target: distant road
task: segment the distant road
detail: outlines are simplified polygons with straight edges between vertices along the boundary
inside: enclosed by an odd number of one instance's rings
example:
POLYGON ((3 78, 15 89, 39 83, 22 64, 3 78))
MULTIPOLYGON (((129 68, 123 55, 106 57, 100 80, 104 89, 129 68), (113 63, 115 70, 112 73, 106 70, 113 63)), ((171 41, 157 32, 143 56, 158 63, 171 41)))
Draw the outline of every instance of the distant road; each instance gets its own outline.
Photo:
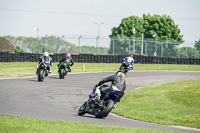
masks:
MULTIPOLYGON (((200 132, 200 130, 196 131, 191 129, 185 129, 177 127, 165 126, 124 118, 111 114, 105 119, 96 119, 93 115, 78 116, 77 113, 78 108, 87 100, 90 93, 95 84, 96 84, 102 79, 115 73, 113 72, 103 72, 99 73, 82 73, 70 74, 64 79, 58 79, 58 75, 51 75, 45 78, 44 82, 38 82, 36 76, 27 78, 5 79, 0 79, 0 114, 12 115, 39 118, 53 120, 73 121, 78 122, 92 123, 105 125, 126 126, 130 127, 151 128, 169 130, 185 131, 189 131, 200 132)), ((136 71, 130 72, 126 75, 127 90, 130 90, 145 86, 173 81, 192 79, 200 79, 200 72, 196 72, 160 71, 136 71)))

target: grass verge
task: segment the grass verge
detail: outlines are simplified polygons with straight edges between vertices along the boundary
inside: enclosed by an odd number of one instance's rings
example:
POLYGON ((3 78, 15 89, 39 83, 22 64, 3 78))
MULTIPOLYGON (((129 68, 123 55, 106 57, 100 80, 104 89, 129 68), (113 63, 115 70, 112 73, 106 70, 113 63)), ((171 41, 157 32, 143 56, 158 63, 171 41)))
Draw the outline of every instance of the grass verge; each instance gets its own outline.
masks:
POLYGON ((183 132, 172 131, 162 130, 150 129, 136 128, 126 127, 114 126, 100 125, 83 123, 73 122, 61 121, 45 120, 34 118, 21 117, 13 116, 0 115, 0 132, 3 133, 67 133, 103 133, 135 133, 147 133, 151 132, 156 133, 181 133, 183 132))
POLYGON ((138 120, 140 120, 159 124, 166 125, 172 125, 190 127, 196 128, 200 128, 200 79, 196 80, 189 80, 173 82, 145 87, 139 89, 126 92, 120 103, 118 103, 116 108, 113 111, 113 112, 122 116, 138 120))
MULTIPOLYGON (((0 62, 0 78, 19 77, 27 76, 31 76, 35 75, 37 62, 0 62)), ((76 64, 71 68, 72 70, 72 72, 90 72, 105 71, 117 71, 119 68, 121 64, 119 63, 74 63, 76 64), (85 70, 83 71, 82 68, 83 64, 85 65, 85 70)), ((159 70, 184 71, 200 71, 200 69, 199 65, 176 65, 158 64, 135 64, 134 66, 135 70, 159 70)), ((53 67, 52 68, 52 74, 57 74, 58 69, 57 67, 57 63, 54 63, 53 67)))

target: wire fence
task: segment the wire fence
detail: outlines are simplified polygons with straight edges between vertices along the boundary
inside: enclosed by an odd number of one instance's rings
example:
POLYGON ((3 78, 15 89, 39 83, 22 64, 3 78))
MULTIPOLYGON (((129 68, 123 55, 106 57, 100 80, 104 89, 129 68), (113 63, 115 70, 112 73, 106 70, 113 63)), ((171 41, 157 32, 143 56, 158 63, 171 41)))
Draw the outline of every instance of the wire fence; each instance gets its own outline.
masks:
POLYGON ((62 39, 64 40, 72 43, 78 47, 78 51, 74 52, 77 53, 81 53, 102 54, 120 55, 129 54, 138 54, 150 56, 166 57, 187 58, 199 58, 200 56, 200 51, 198 51, 195 47, 195 42, 193 43, 176 42, 176 41, 163 40, 144 38, 138 38, 118 37, 95 37, 81 36, 75 37, 77 36, 73 36, 69 37, 67 36, 62 39))
POLYGON ((41 53, 45 51, 52 53, 65 53, 67 52, 76 54, 77 53, 87 54, 120 55, 135 54, 139 54, 149 56, 165 57, 182 58, 200 58, 199 44, 192 43, 180 42, 165 40, 159 40, 155 38, 151 39, 147 38, 143 38, 113 37, 89 36, 79 35, 81 36, 58 36, 50 35, 52 36, 47 36, 39 38, 13 38, 6 37, 6 39, 10 41, 15 47, 18 46, 25 52, 32 53, 41 53))

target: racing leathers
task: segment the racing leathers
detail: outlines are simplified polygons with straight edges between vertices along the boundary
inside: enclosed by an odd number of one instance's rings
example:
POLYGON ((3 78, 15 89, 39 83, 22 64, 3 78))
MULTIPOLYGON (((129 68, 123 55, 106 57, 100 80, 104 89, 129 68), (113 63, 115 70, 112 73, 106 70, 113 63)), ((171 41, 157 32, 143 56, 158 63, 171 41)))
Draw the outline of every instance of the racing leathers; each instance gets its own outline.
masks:
POLYGON ((48 71, 49 69, 49 73, 51 73, 51 66, 53 65, 52 58, 49 56, 41 56, 38 62, 38 65, 36 66, 37 70, 36 75, 39 71, 39 66, 41 62, 42 64, 42 62, 46 64, 47 66, 48 71))
POLYGON ((111 75, 113 76, 110 76, 106 78, 99 82, 96 86, 97 86, 95 90, 94 88, 95 98, 96 99, 100 99, 101 95, 101 91, 102 91, 100 86, 105 83, 107 82, 111 82, 111 86, 107 88, 106 92, 107 91, 116 91, 114 90, 120 91, 124 91, 126 88, 126 83, 123 77, 115 75, 111 75))
POLYGON ((62 62, 64 62, 67 66, 68 71, 71 72, 71 70, 70 66, 73 66, 74 64, 74 62, 72 58, 70 57, 65 57, 59 62, 58 66, 58 73, 60 70, 59 66, 61 66, 59 64, 62 62))

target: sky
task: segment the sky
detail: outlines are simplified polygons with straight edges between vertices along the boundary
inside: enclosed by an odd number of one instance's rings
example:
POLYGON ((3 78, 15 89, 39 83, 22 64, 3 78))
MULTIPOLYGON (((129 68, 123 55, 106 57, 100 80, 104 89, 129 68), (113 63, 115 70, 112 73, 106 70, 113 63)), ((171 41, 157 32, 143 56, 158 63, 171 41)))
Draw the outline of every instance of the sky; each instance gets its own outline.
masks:
POLYGON ((111 29, 114 27, 118 27, 122 19, 127 17, 134 16, 142 17, 142 15, 150 13, 150 15, 158 14, 159 15, 167 15, 171 16, 175 23, 181 31, 181 35, 183 35, 183 41, 190 43, 194 43, 195 41, 200 39, 200 0, 0 0, 0 36, 4 36, 9 35, 14 36, 18 36, 37 37, 39 34, 39 37, 43 37, 48 34, 49 35, 61 36, 64 35, 66 36, 70 35, 79 36, 81 35, 86 36, 98 36, 98 32, 100 36, 107 36, 111 34, 111 29), (37 33, 36 28, 40 29, 37 35, 37 33), (99 22, 99 32, 98 29, 98 24, 94 24, 99 22))

